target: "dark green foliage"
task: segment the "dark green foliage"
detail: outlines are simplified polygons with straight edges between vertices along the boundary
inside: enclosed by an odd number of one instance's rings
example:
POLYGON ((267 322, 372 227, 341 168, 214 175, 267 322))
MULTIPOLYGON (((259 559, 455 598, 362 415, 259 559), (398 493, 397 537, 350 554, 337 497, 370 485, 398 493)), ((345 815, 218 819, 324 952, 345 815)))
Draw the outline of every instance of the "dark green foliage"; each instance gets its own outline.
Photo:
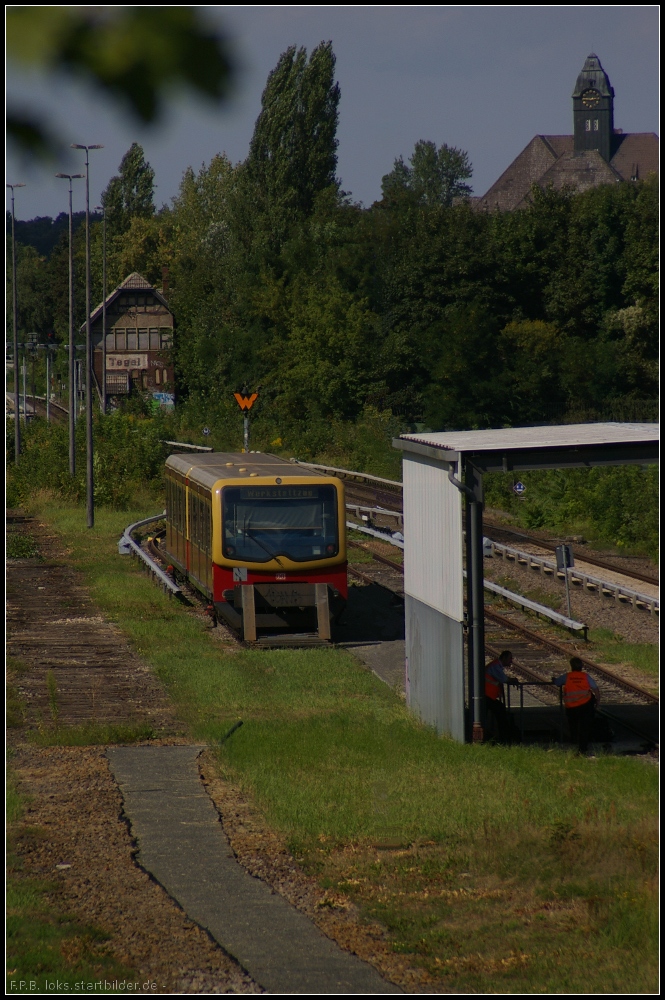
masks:
POLYGON ((259 198, 263 211, 283 211, 290 215, 307 216, 312 210, 316 196, 323 189, 335 185, 339 87, 334 81, 335 60, 331 43, 322 43, 312 51, 308 61, 306 50, 292 46, 282 55, 276 67, 271 73, 262 96, 262 109, 256 123, 245 168, 254 193, 259 198))
POLYGON ((133 217, 150 217, 154 212, 153 194, 154 178, 154 170, 145 159, 143 148, 135 141, 124 155, 120 164, 118 176, 112 177, 102 196, 102 204, 106 210, 107 224, 109 233, 122 234, 128 229, 133 217))
MULTIPOLYGON (((165 96, 175 87, 191 88, 201 96, 218 101, 228 93, 231 76, 231 61, 225 40, 206 23, 199 10, 187 6, 90 8, 84 7, 11 7, 6 14, 9 57, 26 65, 63 72, 76 80, 92 84, 144 123, 155 121, 162 114, 165 96)), ((8 133, 21 151, 32 156, 51 157, 60 152, 61 142, 37 115, 13 108, 8 117, 8 133)))
MULTIPOLYGON (((658 374, 658 194, 656 180, 603 186, 579 194, 534 188, 528 209, 512 213, 481 213, 464 197, 472 168, 464 151, 419 141, 407 166, 400 158, 384 181, 384 199, 367 210, 350 202, 335 178, 339 89, 334 80, 335 59, 330 43, 322 43, 308 56, 304 49, 288 48, 270 75, 246 162, 234 165, 222 154, 197 171, 187 170, 172 206, 152 214, 152 173, 136 144, 126 155, 120 175, 107 190, 109 219, 122 227, 108 241, 109 288, 135 270, 157 284, 164 264, 170 269, 170 304, 176 319, 174 354, 179 405, 172 426, 199 444, 203 425, 212 427, 215 447, 240 448, 242 421, 232 394, 244 387, 261 390, 252 415, 252 442, 257 447, 354 464, 371 472, 390 465, 390 435, 405 429, 462 429, 601 420, 657 420, 658 374)), ((47 260, 27 248, 20 259, 19 322, 20 330, 53 328, 61 339, 67 330, 67 245, 63 238, 47 260)), ((599 535, 653 548, 653 529, 624 503, 616 521, 594 501, 586 507, 599 535)), ((533 506, 530 516, 546 524, 578 517, 555 488, 559 507, 533 506)), ((76 324, 82 323, 84 248, 80 229, 75 238, 76 324)), ((101 226, 92 228, 93 299, 101 299, 101 226)), ((61 460, 43 469, 50 483, 61 460)), ((122 492, 104 501, 120 504, 122 492)))
MULTIPOLYGON (((94 424, 94 487, 96 504, 124 510, 137 495, 152 491, 160 496, 164 461, 170 449, 160 441, 172 436, 167 428, 168 418, 159 413, 152 417, 120 411, 106 415, 96 414, 94 424)), ((7 487, 7 502, 9 506, 19 507, 29 503, 36 492, 45 489, 71 500, 80 501, 85 497, 85 421, 79 420, 76 427, 77 450, 77 474, 73 478, 69 472, 68 427, 64 424, 47 424, 42 420, 35 420, 24 431, 20 464, 10 466, 7 487)))
POLYGON ((439 205, 451 206, 455 197, 470 195, 472 188, 463 182, 472 176, 472 168, 467 153, 444 143, 438 149, 433 141, 419 140, 410 159, 410 167, 404 164, 402 156, 395 160, 393 171, 382 178, 382 191, 385 204, 395 207, 405 204, 432 206, 439 205))
POLYGON ((514 474, 492 474, 484 477, 485 497, 488 506, 508 510, 526 527, 540 528, 544 527, 569 531, 577 529, 591 539, 625 549, 640 550, 654 558, 658 551, 658 468, 654 466, 643 469, 637 465, 617 468, 573 469, 519 473, 527 489, 523 500, 518 500, 512 492, 514 474))
MULTIPOLYGON (((58 242, 68 235, 69 217, 67 212, 62 212, 56 217, 38 217, 27 221, 15 220, 15 236, 17 242, 35 248, 40 256, 48 257, 58 242)), ((72 218, 74 232, 85 222, 85 211, 73 212, 72 218)), ((7 212, 7 233, 11 235, 11 213, 7 212)), ((95 222, 101 217, 93 212, 90 217, 95 222)))

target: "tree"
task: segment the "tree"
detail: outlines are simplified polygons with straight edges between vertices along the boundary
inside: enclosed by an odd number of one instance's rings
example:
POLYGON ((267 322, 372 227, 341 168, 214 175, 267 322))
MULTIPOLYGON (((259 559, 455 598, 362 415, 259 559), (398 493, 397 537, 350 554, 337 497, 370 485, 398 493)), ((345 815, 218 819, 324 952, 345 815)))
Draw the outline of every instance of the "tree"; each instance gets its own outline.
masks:
POLYGON ((335 59, 331 43, 321 43, 313 50, 308 62, 306 49, 291 47, 282 55, 276 67, 270 74, 262 98, 262 110, 257 120, 246 164, 247 174, 262 205, 280 209, 292 216, 308 216, 313 209, 316 195, 325 188, 339 185, 335 177, 337 140, 336 135, 340 94, 339 85, 334 82, 335 59))
MULTIPOLYGON (((65 74, 93 85, 125 107, 144 123, 156 121, 162 113, 165 95, 176 86, 187 86, 215 101, 220 101, 228 92, 232 71, 226 41, 209 26, 199 10, 191 7, 45 7, 6 7, 7 54, 11 60, 31 67, 65 74)), ((60 153, 61 139, 48 128, 39 113, 8 107, 7 134, 21 151, 32 156, 51 157, 60 153)))
POLYGON ((422 205, 452 205, 454 197, 471 195, 472 188, 463 182, 472 176, 472 166, 467 153, 444 143, 438 149, 433 141, 420 140, 416 144, 412 155, 409 160, 411 167, 406 165, 401 156, 395 160, 393 170, 382 178, 382 189, 384 200, 389 203, 402 199, 422 205))
POLYGON ((153 192, 154 184, 154 170, 145 159, 143 148, 135 141, 124 155, 119 168, 120 174, 112 178, 102 196, 102 202, 107 214, 107 224, 111 233, 122 233, 128 229, 134 217, 148 218, 154 214, 153 192))

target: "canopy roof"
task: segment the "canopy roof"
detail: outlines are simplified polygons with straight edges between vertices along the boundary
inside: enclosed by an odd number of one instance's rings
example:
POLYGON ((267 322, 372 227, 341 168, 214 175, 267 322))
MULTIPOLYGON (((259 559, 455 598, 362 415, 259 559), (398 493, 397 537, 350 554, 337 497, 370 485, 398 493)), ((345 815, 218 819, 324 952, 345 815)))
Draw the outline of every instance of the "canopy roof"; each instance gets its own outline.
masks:
POLYGON ((469 462, 482 472, 656 463, 659 455, 659 425, 654 423, 618 423, 608 422, 464 431, 432 432, 402 436, 393 440, 393 446, 400 450, 447 463, 469 462))

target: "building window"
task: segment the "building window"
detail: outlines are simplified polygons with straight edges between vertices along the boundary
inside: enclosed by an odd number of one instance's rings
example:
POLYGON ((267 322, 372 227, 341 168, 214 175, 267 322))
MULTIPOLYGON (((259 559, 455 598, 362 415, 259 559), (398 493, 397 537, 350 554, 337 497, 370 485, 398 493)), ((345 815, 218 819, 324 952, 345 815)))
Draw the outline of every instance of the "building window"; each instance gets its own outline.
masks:
POLYGON ((591 121, 592 120, 588 119, 585 122, 585 131, 590 132, 591 130, 591 121))
POLYGON ((137 331, 127 331, 127 350, 132 351, 132 350, 137 351, 137 331))
POLYGON ((138 346, 139 350, 149 350, 149 337, 147 329, 139 329, 138 334, 138 346))
POLYGON ((106 334, 106 350, 115 350, 115 334, 112 332, 106 334))
POLYGON ((150 329, 149 333, 150 345, 150 350, 160 350, 160 335, 158 329, 150 329))
POLYGON ((157 385, 159 385, 161 381, 161 373, 159 368, 155 368, 155 381, 157 385))
POLYGON ((599 120, 597 119, 594 120, 593 129, 595 131, 599 131, 599 120))
POLYGON ((170 349, 172 346, 172 329, 161 329, 161 349, 170 349))
POLYGON ((116 341, 115 346, 116 350, 122 351, 126 350, 126 330, 116 330, 116 341))

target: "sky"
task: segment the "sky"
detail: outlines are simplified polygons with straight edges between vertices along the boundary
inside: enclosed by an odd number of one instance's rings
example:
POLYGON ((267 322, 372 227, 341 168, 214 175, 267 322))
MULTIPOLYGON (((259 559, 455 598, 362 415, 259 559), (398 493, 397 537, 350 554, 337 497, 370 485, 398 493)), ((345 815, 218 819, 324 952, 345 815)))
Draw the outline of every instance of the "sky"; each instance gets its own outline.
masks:
MULTIPOLYGON (((7 99, 39 111, 67 143, 104 143, 104 149, 90 154, 91 206, 95 206, 131 142, 139 142, 156 173, 156 205, 169 204, 188 166, 198 169, 221 151, 235 163, 246 157, 266 78, 288 45, 303 46, 309 51, 321 41, 331 40, 337 60, 336 76, 340 86, 338 172, 343 189, 366 206, 381 197, 381 179, 401 154, 406 161, 422 138, 466 150, 473 165, 473 193, 483 194, 535 134, 572 134, 572 89, 588 53, 597 53, 615 91, 615 126, 629 132, 659 132, 659 6, 237 6, 200 8, 207 18, 229 37, 237 66, 233 96, 218 108, 190 94, 171 100, 162 126, 139 125, 94 90, 62 77, 45 77, 7 67, 7 99)), ((9 151, 6 181, 24 181, 27 187, 16 191, 16 218, 54 215, 67 210, 68 184, 53 177, 57 171, 77 172, 83 168, 83 154, 72 153, 71 161, 35 168, 20 161, 9 151)), ((84 184, 74 188, 74 211, 84 208, 84 184)))

